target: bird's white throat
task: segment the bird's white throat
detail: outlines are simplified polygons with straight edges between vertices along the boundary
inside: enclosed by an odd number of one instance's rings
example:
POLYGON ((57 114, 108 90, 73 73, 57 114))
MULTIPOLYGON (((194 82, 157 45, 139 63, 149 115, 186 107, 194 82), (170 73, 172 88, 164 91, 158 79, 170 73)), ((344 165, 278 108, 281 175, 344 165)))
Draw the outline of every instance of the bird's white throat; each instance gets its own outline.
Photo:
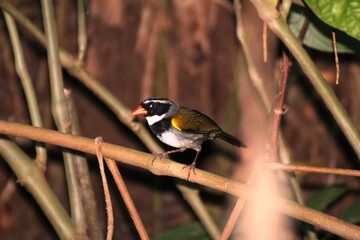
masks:
POLYGON ((151 126, 156 123, 162 120, 166 115, 167 114, 161 114, 163 115, 159 115, 147 116, 146 119, 149 125, 150 126, 151 126))

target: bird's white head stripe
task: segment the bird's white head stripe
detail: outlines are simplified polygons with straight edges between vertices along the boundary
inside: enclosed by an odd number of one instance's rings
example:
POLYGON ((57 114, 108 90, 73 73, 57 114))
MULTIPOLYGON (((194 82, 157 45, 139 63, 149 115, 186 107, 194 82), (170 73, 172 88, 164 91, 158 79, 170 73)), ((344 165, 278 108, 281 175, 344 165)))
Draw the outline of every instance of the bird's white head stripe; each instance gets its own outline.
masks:
POLYGON ((149 99, 151 100, 146 100, 142 103, 147 104, 152 102, 153 103, 159 103, 166 104, 167 103, 168 105, 169 101, 170 100, 166 100, 158 99, 159 100, 155 99, 149 99))
POLYGON ((162 120, 166 115, 167 114, 161 114, 163 115, 159 115, 147 116, 146 119, 149 125, 150 126, 151 126, 156 123, 162 120))

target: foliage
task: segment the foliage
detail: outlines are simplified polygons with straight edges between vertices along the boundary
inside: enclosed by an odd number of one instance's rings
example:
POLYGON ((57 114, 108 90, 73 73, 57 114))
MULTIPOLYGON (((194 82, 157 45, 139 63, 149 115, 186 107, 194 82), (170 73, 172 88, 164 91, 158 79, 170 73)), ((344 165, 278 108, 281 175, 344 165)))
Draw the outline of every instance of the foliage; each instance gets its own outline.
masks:
POLYGON ((356 0, 345 0, 341 1, 335 0, 305 0, 305 1, 312 11, 323 21, 333 27, 343 31, 349 35, 360 41, 360 29, 359 25, 360 17, 360 1, 356 0))
POLYGON ((295 5, 293 5, 291 10, 289 14, 288 23, 290 28, 295 36, 298 36, 307 20, 309 23, 304 36, 302 43, 307 47, 317 50, 327 52, 333 52, 334 50, 332 35, 332 31, 336 33, 336 41, 337 49, 338 53, 350 53, 352 54, 360 52, 360 42, 341 31, 334 28, 328 25, 322 21, 307 8, 303 8, 295 5))

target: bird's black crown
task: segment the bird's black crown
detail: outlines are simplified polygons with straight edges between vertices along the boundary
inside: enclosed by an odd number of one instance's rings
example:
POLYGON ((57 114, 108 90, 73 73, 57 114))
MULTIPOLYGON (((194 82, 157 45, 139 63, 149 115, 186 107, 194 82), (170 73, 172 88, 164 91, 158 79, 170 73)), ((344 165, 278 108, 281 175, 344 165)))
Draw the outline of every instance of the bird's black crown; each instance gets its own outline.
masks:
POLYGON ((157 98, 152 97, 154 98, 149 98, 142 101, 141 106, 148 111, 146 116, 150 116, 167 114, 169 113, 171 108, 178 105, 175 104, 175 103, 165 98, 161 98, 155 97, 157 98))

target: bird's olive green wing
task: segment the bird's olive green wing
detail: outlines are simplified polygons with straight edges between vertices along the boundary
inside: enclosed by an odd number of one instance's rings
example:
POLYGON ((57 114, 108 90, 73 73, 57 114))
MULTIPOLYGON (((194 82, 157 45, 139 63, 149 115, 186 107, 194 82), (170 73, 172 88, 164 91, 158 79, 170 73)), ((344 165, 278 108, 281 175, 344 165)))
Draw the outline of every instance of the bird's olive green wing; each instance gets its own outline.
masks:
POLYGON ((207 134, 211 133, 215 131, 221 131, 220 127, 210 118, 207 116, 195 110, 181 107, 180 106, 179 110, 176 115, 171 119, 172 126, 181 131, 195 133, 203 134, 207 134))

